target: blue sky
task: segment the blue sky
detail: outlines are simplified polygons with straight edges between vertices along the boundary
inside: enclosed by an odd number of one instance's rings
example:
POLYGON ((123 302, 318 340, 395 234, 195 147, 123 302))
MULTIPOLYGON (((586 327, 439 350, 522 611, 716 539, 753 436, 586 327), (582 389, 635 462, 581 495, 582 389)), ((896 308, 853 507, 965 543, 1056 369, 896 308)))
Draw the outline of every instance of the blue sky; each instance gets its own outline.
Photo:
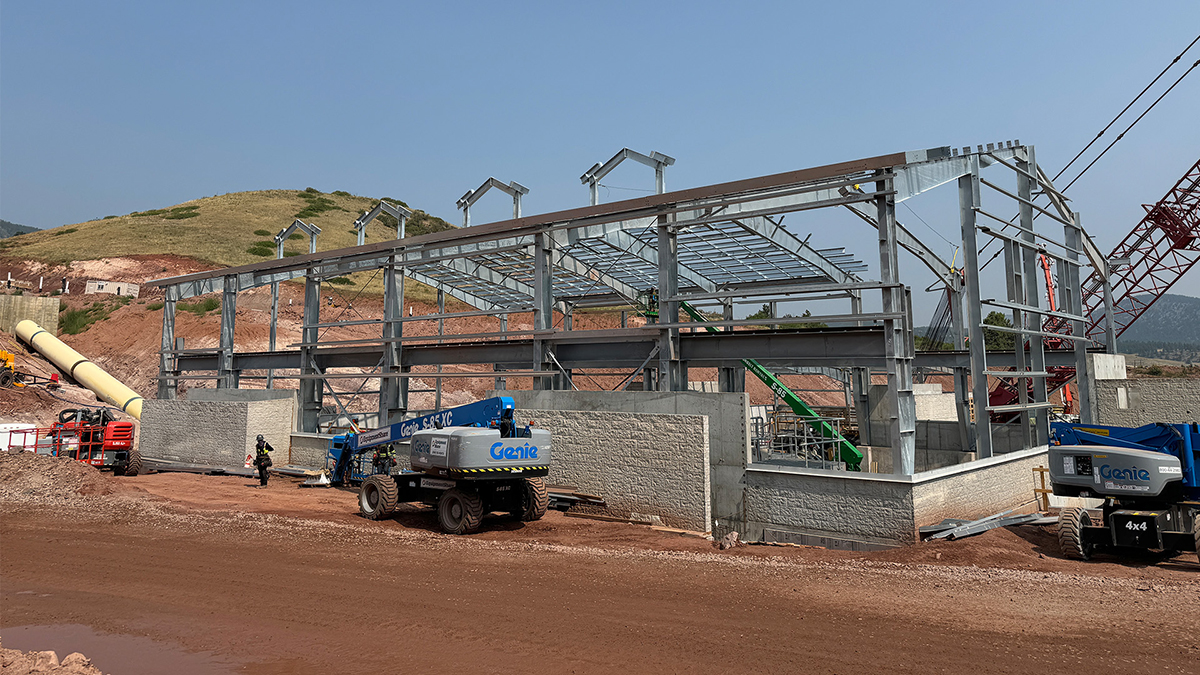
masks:
MULTIPOLYGON (((1200 31, 1200 3, 1038 2, 984 3, 516 3, 5 2, 0 3, 0 218, 44 228, 242 190, 315 187, 371 196, 392 195, 457 224, 456 198, 491 175, 530 186, 526 214, 586 204, 582 172, 625 146, 674 155, 667 188, 681 188, 905 150, 1016 139, 1036 145, 1040 162, 1053 174, 1200 31)), ((1193 73, 1070 191, 1089 231, 1106 252, 1141 218, 1141 204, 1158 200, 1200 153, 1200 73, 1193 73)), ((812 224, 818 243, 845 246, 876 266, 873 232, 812 224)), ((630 164, 607 177, 610 185, 647 190, 653 186, 650 170, 630 164)), ((504 219, 512 206, 497 192, 473 208, 473 223, 504 219)), ((956 241, 956 222, 915 201, 913 207, 931 228, 956 241)), ((1200 296, 1200 275, 1194 270, 1174 290, 1200 296)), ((1165 80, 1169 82, 1200 56, 1198 44, 1165 80)), ((643 194, 615 188, 601 195, 606 202, 643 194)))

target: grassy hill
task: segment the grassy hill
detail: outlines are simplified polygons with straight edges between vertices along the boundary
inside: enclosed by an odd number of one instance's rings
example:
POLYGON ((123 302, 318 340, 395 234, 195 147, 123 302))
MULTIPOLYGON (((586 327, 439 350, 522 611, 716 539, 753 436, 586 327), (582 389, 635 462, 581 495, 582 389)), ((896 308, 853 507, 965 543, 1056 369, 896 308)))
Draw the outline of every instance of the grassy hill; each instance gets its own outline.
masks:
MULTIPOLYGON (((305 190, 273 190, 234 193, 198 199, 176 205, 33 232, 0 242, 0 254, 50 262, 59 262, 135 255, 172 254, 190 257, 217 266, 235 266, 274 258, 273 235, 298 217, 321 228, 317 243, 318 251, 337 249, 357 244, 353 220, 376 204, 379 199, 356 196, 340 191, 328 194, 309 188, 305 190)), ((409 237, 453 227, 443 220, 416 210, 405 229, 409 237)), ((395 238, 395 220, 385 215, 367 227, 367 242, 395 238)), ((308 238, 297 235, 285 244, 285 254, 308 253, 308 238)))

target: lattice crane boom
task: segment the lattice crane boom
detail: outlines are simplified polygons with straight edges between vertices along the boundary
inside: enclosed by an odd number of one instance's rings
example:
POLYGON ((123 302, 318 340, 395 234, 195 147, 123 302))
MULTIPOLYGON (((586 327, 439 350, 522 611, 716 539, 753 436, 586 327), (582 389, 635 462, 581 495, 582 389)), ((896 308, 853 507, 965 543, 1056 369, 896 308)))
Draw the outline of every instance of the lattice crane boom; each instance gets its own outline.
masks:
MULTIPOLYGON (((1158 203, 1144 206, 1147 213, 1134 229, 1113 250, 1108 259, 1129 259, 1129 264, 1112 272, 1111 280, 1113 293, 1115 335, 1119 336, 1200 260, 1200 161, 1197 161, 1158 203)), ((1086 333, 1089 338, 1103 342, 1104 330, 1103 282, 1096 270, 1082 285, 1084 315, 1089 317, 1086 333)))

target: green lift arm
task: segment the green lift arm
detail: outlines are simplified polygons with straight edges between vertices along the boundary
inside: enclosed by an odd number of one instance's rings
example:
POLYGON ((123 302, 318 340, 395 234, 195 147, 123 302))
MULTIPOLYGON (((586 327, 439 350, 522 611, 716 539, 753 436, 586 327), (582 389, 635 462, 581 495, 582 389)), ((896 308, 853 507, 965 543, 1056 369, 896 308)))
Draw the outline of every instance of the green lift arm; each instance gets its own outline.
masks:
MULTIPOLYGON (((864 457, 862 453, 839 433, 829 422, 825 421, 776 376, 753 359, 741 359, 743 366, 763 382, 790 407, 797 416, 807 422, 811 428, 825 438, 836 440, 840 460, 844 461, 849 471, 861 471, 861 463, 864 457)), ((680 302, 681 308, 696 322, 707 322, 706 318, 697 310, 685 302, 680 302)), ((711 326, 705 326, 709 332, 720 332, 718 328, 711 326)))

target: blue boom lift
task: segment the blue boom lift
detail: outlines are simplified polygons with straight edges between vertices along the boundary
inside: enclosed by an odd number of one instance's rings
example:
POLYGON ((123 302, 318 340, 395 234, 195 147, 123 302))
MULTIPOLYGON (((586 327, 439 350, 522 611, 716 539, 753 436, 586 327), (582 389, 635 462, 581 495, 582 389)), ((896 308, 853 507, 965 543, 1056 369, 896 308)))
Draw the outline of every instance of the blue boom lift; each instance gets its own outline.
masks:
POLYGON ((496 397, 394 423, 386 427, 363 432, 337 435, 331 441, 328 451, 327 464, 330 468, 331 483, 358 485, 373 475, 391 472, 374 460, 379 454, 369 457, 367 451, 388 446, 389 454, 391 444, 409 439, 418 431, 454 426, 490 428, 499 430, 502 438, 527 438, 531 435, 529 427, 517 428, 513 418, 515 405, 512 397, 496 397))
POLYGON ((1081 507, 1064 508, 1059 514, 1058 537, 1063 556, 1086 560, 1098 549, 1118 553, 1141 549, 1173 554, 1190 548, 1200 553, 1200 465, 1200 425, 1196 424, 1152 424, 1134 428, 1086 424, 1053 423, 1049 462, 1054 495, 1104 499, 1098 524, 1092 524, 1092 513, 1081 507))

